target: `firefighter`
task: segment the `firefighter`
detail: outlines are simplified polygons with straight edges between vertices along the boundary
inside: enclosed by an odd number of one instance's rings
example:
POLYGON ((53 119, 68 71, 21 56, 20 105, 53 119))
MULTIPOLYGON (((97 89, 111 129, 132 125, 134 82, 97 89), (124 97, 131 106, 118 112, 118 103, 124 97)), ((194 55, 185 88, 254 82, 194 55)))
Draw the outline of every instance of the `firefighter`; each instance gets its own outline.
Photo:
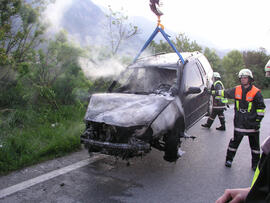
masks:
MULTIPOLYGON (((266 202, 270 202, 270 135, 264 142, 261 148, 262 148, 262 152, 263 152, 260 160, 259 165, 255 172, 251 187, 244 188, 230 189, 226 189, 223 195, 219 197, 216 203, 220 203, 233 202, 237 203, 244 202, 249 203, 266 202)), ((269 61, 265 67, 266 77, 270 77, 270 59, 269 61)))
POLYGON ((212 94, 217 95, 228 98, 235 99, 234 132, 234 136, 230 141, 227 150, 225 165, 227 167, 231 167, 233 159, 236 153, 238 147, 242 140, 243 136, 248 136, 250 145, 252 158, 252 162, 251 166, 254 171, 257 166, 260 156, 259 131, 260 127, 260 123, 264 116, 265 106, 263 98, 259 89, 252 84, 253 80, 254 81, 252 72, 248 69, 241 69, 238 75, 241 85, 235 87, 231 89, 225 90, 212 91, 212 94))
MULTIPOLYGON (((209 117, 206 123, 201 125, 201 126, 206 128, 210 128, 214 121, 217 115, 220 121, 221 126, 217 128, 216 129, 216 130, 225 131, 226 129, 225 125, 225 121, 224 110, 226 110, 226 106, 228 102, 228 99, 220 96, 214 96, 213 103, 213 108, 212 112, 209 117)), ((224 87, 221 81, 221 77, 219 73, 218 72, 214 72, 213 75, 214 79, 214 83, 212 89, 213 90, 224 90, 224 87)))

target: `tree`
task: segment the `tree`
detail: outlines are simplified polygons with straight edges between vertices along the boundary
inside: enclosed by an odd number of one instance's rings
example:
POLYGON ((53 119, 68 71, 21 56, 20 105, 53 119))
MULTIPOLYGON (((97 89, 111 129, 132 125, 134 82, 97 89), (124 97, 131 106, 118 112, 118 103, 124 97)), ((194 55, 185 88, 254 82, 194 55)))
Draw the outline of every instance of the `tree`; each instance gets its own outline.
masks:
POLYGON ((29 70, 29 65, 35 54, 35 50, 43 41, 43 34, 45 30, 45 26, 40 23, 40 11, 44 5, 44 1, 41 0, 33 1, 33 4, 37 3, 35 6, 22 0, 2 0, 0 6, 0 100, 0 105, 6 106, 11 102, 16 102, 20 95, 19 90, 23 87, 17 83, 29 70))
POLYGON ((113 11, 110 5, 109 7, 109 14, 106 15, 108 22, 108 30, 109 42, 112 55, 116 55, 119 50, 119 49, 123 42, 138 34, 138 27, 133 25, 132 24, 127 22, 129 17, 123 14, 123 10, 119 11, 113 11))
MULTIPOLYGON (((175 40, 170 40, 179 52, 189 52, 198 51, 202 51, 202 48, 198 45, 196 41, 190 41, 190 40, 184 33, 177 34, 179 35, 175 37, 175 40)), ((150 44, 150 49, 151 49, 153 53, 168 53, 173 52, 173 50, 167 41, 160 40, 159 44, 154 41, 153 40, 150 44)))
POLYGON ((243 57, 241 52, 237 50, 234 50, 230 52, 222 59, 222 67, 224 70, 224 84, 226 88, 229 88, 239 84, 238 75, 239 71, 244 68, 245 68, 243 57))
POLYGON ((175 41, 176 42, 174 42, 177 49, 181 52, 187 52, 200 51, 201 53, 202 49, 199 45, 198 45, 196 41, 190 41, 190 40, 184 33, 180 33, 180 35, 179 33, 177 37, 176 35, 175 41))
POLYGON ((265 75, 264 68, 269 59, 269 56, 267 56, 266 51, 265 49, 260 49, 257 51, 244 51, 243 53, 243 57, 246 68, 250 69, 252 71, 255 81, 256 86, 257 86, 260 88, 268 88, 269 86, 269 79, 263 76, 265 75))
POLYGON ((221 60, 217 54, 216 53, 214 49, 211 49, 207 47, 204 50, 204 54, 208 60, 210 64, 214 71, 218 72, 222 75, 224 75, 224 71, 221 66, 221 60))
POLYGON ((53 108, 58 108, 58 104, 71 104, 75 102, 74 90, 78 87, 84 86, 86 80, 81 71, 81 68, 79 64, 79 58, 82 53, 81 48, 76 47, 69 42, 67 38, 67 34, 63 31, 57 34, 54 39, 48 41, 48 47, 43 49, 39 50, 35 58, 36 59, 31 65, 29 73, 23 78, 30 83, 30 88, 32 87, 33 91, 31 96, 37 99, 38 101, 30 100, 39 103, 45 103, 50 104, 53 108))

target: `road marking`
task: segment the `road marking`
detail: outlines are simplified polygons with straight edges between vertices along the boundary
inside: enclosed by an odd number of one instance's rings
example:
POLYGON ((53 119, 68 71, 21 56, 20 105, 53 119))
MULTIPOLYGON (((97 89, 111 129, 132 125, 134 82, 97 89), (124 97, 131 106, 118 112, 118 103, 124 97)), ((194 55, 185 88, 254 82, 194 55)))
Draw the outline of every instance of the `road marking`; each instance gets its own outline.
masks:
POLYGON ((60 169, 55 170, 37 177, 20 183, 1 190, 0 191, 0 199, 9 195, 17 192, 30 187, 32 186, 48 180, 64 174, 77 169, 83 167, 101 159, 105 158, 106 155, 99 154, 91 158, 86 159, 71 165, 65 167, 60 169))

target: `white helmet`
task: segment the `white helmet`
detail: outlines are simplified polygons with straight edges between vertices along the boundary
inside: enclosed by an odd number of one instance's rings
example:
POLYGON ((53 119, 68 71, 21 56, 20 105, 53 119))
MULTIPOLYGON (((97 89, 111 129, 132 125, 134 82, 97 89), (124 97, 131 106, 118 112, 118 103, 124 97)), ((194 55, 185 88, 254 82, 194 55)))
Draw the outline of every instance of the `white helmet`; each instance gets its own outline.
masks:
POLYGON ((220 74, 217 72, 213 72, 213 77, 216 78, 221 78, 220 74))
POLYGON ((239 71, 238 77, 241 78, 243 76, 247 76, 251 78, 252 79, 253 79, 253 75, 251 71, 248 69, 243 69, 239 71))
POLYGON ((265 69, 266 75, 264 76, 269 77, 270 77, 270 60, 269 60, 265 67, 265 69))

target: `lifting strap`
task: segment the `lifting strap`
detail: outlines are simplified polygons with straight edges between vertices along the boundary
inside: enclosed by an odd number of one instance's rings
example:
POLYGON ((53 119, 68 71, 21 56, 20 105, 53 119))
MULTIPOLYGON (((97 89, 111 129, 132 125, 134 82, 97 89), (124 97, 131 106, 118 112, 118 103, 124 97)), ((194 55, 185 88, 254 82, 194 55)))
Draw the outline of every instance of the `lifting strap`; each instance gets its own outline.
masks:
POLYGON ((178 51, 171 41, 170 41, 169 37, 164 30, 164 27, 161 23, 160 25, 160 20, 158 20, 158 24, 156 28, 144 45, 140 51, 135 58, 134 57, 133 63, 138 59, 141 54, 154 38, 157 34, 158 32, 162 32, 161 33, 166 40, 176 53, 179 57, 183 65, 184 63, 185 65, 185 62, 182 56, 178 51))

